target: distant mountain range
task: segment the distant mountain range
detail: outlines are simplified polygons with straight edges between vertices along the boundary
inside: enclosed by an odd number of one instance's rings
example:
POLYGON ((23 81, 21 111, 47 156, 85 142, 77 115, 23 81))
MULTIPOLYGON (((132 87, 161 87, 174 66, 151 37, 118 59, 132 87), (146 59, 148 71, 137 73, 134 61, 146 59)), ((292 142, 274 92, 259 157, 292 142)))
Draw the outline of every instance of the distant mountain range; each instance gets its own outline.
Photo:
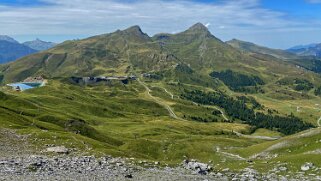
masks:
MULTIPOLYGON (((37 52, 36 50, 32 49, 29 47, 13 41, 13 39, 8 39, 6 40, 0 40, 0 63, 6 63, 12 61, 13 61, 27 55, 37 52), (10 41, 7 41, 8 40, 10 41)), ((4 39, 3 37, 2 39, 4 39)))
POLYGON ((288 49, 289 51, 294 50, 303 49, 307 49, 313 47, 314 47, 318 44, 316 43, 310 43, 312 44, 302 45, 297 45, 288 49))
POLYGON ((12 43, 19 43, 19 42, 12 38, 8 36, 4 35, 0 35, 0 41, 6 41, 12 43))
MULTIPOLYGON (((321 73, 321 60, 319 56, 315 56, 315 54, 303 53, 301 54, 293 52, 287 50, 275 49, 270 48, 254 44, 254 43, 234 39, 230 41, 225 42, 228 44, 235 48, 236 48, 244 52, 246 52, 250 54, 254 57, 268 60, 273 59, 279 59, 295 65, 317 73, 321 73)), ((316 47, 313 49, 317 49, 317 45, 316 47)))
POLYGON ((321 42, 320 44, 312 43, 314 44, 302 45, 298 45, 290 48, 286 50, 276 49, 274 49, 258 45, 253 43, 235 39, 225 42, 227 43, 235 48, 239 49, 243 51, 255 53, 259 54, 270 55, 276 58, 286 60, 300 59, 304 59, 308 58, 310 59, 317 58, 321 58, 321 42))
POLYGON ((294 54, 290 52, 285 51, 280 49, 274 49, 266 47, 249 42, 244 41, 235 39, 225 42, 235 48, 242 50, 242 51, 256 53, 261 54, 270 55, 276 58, 283 59, 291 59, 296 58, 298 57, 294 54))
POLYGON ((303 56, 314 56, 320 58, 321 58, 321 43, 319 44, 302 45, 301 45, 293 47, 287 50, 289 52, 295 53, 296 55, 303 56))
POLYGON ((0 64, 1 64, 13 61, 25 56, 28 55, 35 53, 39 51, 46 50, 56 45, 55 43, 42 41, 38 39, 33 41, 29 41, 21 44, 21 43, 10 37, 5 35, 0 35, 0 64))

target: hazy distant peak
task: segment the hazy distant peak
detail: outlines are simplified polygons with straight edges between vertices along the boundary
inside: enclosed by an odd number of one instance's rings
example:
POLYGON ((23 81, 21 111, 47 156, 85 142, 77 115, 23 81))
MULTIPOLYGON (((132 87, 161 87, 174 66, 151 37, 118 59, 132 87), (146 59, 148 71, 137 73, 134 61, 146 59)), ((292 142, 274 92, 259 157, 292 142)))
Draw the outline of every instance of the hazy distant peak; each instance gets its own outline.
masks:
POLYGON ((0 35, 0 40, 9 42, 14 43, 19 43, 19 42, 12 38, 6 35, 0 35))
POLYGON ((56 43, 51 42, 47 42, 39 39, 38 37, 36 40, 24 42, 23 45, 27 46, 35 50, 41 51, 49 49, 56 45, 56 43))
POLYGON ((313 43, 314 44, 304 45, 299 45, 291 48, 286 51, 288 51, 297 54, 295 55, 304 56, 314 56, 320 58, 321 58, 321 44, 317 44, 313 43))
POLYGON ((315 47, 319 44, 315 43, 311 43, 313 44, 303 45, 298 45, 290 48, 287 50, 293 50, 306 49, 315 47))

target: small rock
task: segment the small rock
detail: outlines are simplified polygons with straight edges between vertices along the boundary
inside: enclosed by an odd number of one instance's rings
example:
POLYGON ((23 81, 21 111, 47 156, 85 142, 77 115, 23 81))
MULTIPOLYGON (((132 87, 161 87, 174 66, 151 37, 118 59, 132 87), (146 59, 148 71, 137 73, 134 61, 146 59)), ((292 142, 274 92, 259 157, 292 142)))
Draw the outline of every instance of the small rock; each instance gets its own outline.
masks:
POLYGON ((287 167, 279 167, 279 170, 282 171, 287 171, 287 167))
POLYGON ((226 168, 221 171, 226 172, 227 172, 231 169, 228 168, 226 168))
POLYGON ((124 178, 132 178, 134 177, 130 174, 128 174, 124 176, 126 177, 124 178))
POLYGON ((116 163, 117 166, 119 167, 124 165, 125 164, 118 162, 120 163, 116 163))

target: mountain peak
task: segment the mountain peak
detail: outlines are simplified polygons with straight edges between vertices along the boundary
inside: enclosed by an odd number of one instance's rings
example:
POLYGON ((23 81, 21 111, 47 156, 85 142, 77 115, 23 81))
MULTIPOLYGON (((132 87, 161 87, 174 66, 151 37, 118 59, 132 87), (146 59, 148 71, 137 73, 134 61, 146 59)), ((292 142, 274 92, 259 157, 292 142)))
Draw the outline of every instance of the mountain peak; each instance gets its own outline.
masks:
POLYGON ((182 33, 185 33, 195 35, 207 37, 214 37, 210 32, 206 26, 201 23, 196 23, 187 30, 182 33))
POLYGON ((187 30, 191 31, 204 31, 208 32, 208 28, 203 24, 201 23, 197 23, 195 24, 187 30))
POLYGON ((14 43, 19 43, 19 42, 12 38, 6 35, 0 35, 0 40, 9 42, 14 43))
POLYGON ((145 33, 144 33, 138 25, 137 25, 130 27, 122 31, 124 32, 124 33, 138 37, 145 39, 149 39, 150 37, 145 33))
POLYGON ((134 33, 140 33, 144 34, 141 29, 140 26, 136 25, 134 26, 132 26, 124 30, 125 32, 134 33))
POLYGON ((214 38, 220 41, 222 41, 218 39, 213 35, 211 33, 205 25, 201 23, 197 23, 195 24, 185 31, 179 34, 182 34, 194 37, 203 38, 214 38))

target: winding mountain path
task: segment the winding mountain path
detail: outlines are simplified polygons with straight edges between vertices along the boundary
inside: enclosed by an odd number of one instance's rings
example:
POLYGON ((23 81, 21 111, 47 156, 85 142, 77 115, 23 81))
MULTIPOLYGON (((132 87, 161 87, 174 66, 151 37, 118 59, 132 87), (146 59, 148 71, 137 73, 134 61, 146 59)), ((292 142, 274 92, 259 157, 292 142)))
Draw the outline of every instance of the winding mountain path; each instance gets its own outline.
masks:
POLYGON ((282 137, 276 137, 262 136, 245 135, 241 133, 233 131, 235 133, 236 133, 237 136, 246 138, 255 139, 259 139, 263 140, 272 141, 280 139, 282 137))
POLYGON ((214 106, 210 106, 210 107, 215 109, 219 111, 220 111, 221 114, 223 118, 227 121, 229 121, 229 120, 225 114, 222 110, 214 106))
POLYGON ((170 95, 171 99, 174 99, 174 95, 165 88, 163 87, 156 86, 152 86, 152 87, 156 87, 162 89, 169 95, 170 95))
POLYGON ((182 119, 178 117, 174 112, 170 106, 169 106, 165 103, 161 101, 157 98, 153 96, 152 96, 150 92, 152 91, 147 85, 138 79, 137 80, 146 90, 149 97, 153 99, 156 103, 164 107, 169 112, 169 116, 175 119, 180 119, 178 120, 182 119))
POLYGON ((223 111, 215 106, 207 105, 197 104, 199 103, 193 102, 194 105, 200 105, 207 108, 210 108, 218 110, 220 112, 222 116, 225 121, 229 121, 229 120, 225 114, 224 111, 223 111))
MULTIPOLYGON (((138 79, 137 80, 146 90, 149 97, 153 99, 156 103, 162 106, 169 112, 169 116, 175 119, 181 120, 185 120, 183 119, 178 117, 170 106, 165 103, 152 95, 151 94, 152 90, 144 83, 138 79)), ((272 141, 280 139, 282 137, 277 137, 261 136, 245 135, 241 133, 237 132, 234 131, 234 132, 237 136, 246 138, 255 139, 259 139, 263 140, 272 141)), ((201 105, 204 107, 212 108, 217 110, 220 111, 221 114, 224 120, 229 121, 229 120, 223 111, 215 106, 205 105, 201 105)), ((165 92, 170 95, 172 99, 174 99, 174 95, 165 88, 161 87, 160 88, 164 89, 165 92)), ((318 126, 321 127, 321 116, 318 121, 318 126)), ((198 105, 197 103, 193 102, 193 103, 198 105)))
POLYGON ((239 155, 226 152, 222 151, 221 152, 221 148, 217 146, 216 148, 216 152, 224 155, 231 158, 238 160, 247 160, 239 155))
POLYGON ((165 92, 171 96, 171 99, 174 99, 174 95, 165 88, 163 88, 165 92))

